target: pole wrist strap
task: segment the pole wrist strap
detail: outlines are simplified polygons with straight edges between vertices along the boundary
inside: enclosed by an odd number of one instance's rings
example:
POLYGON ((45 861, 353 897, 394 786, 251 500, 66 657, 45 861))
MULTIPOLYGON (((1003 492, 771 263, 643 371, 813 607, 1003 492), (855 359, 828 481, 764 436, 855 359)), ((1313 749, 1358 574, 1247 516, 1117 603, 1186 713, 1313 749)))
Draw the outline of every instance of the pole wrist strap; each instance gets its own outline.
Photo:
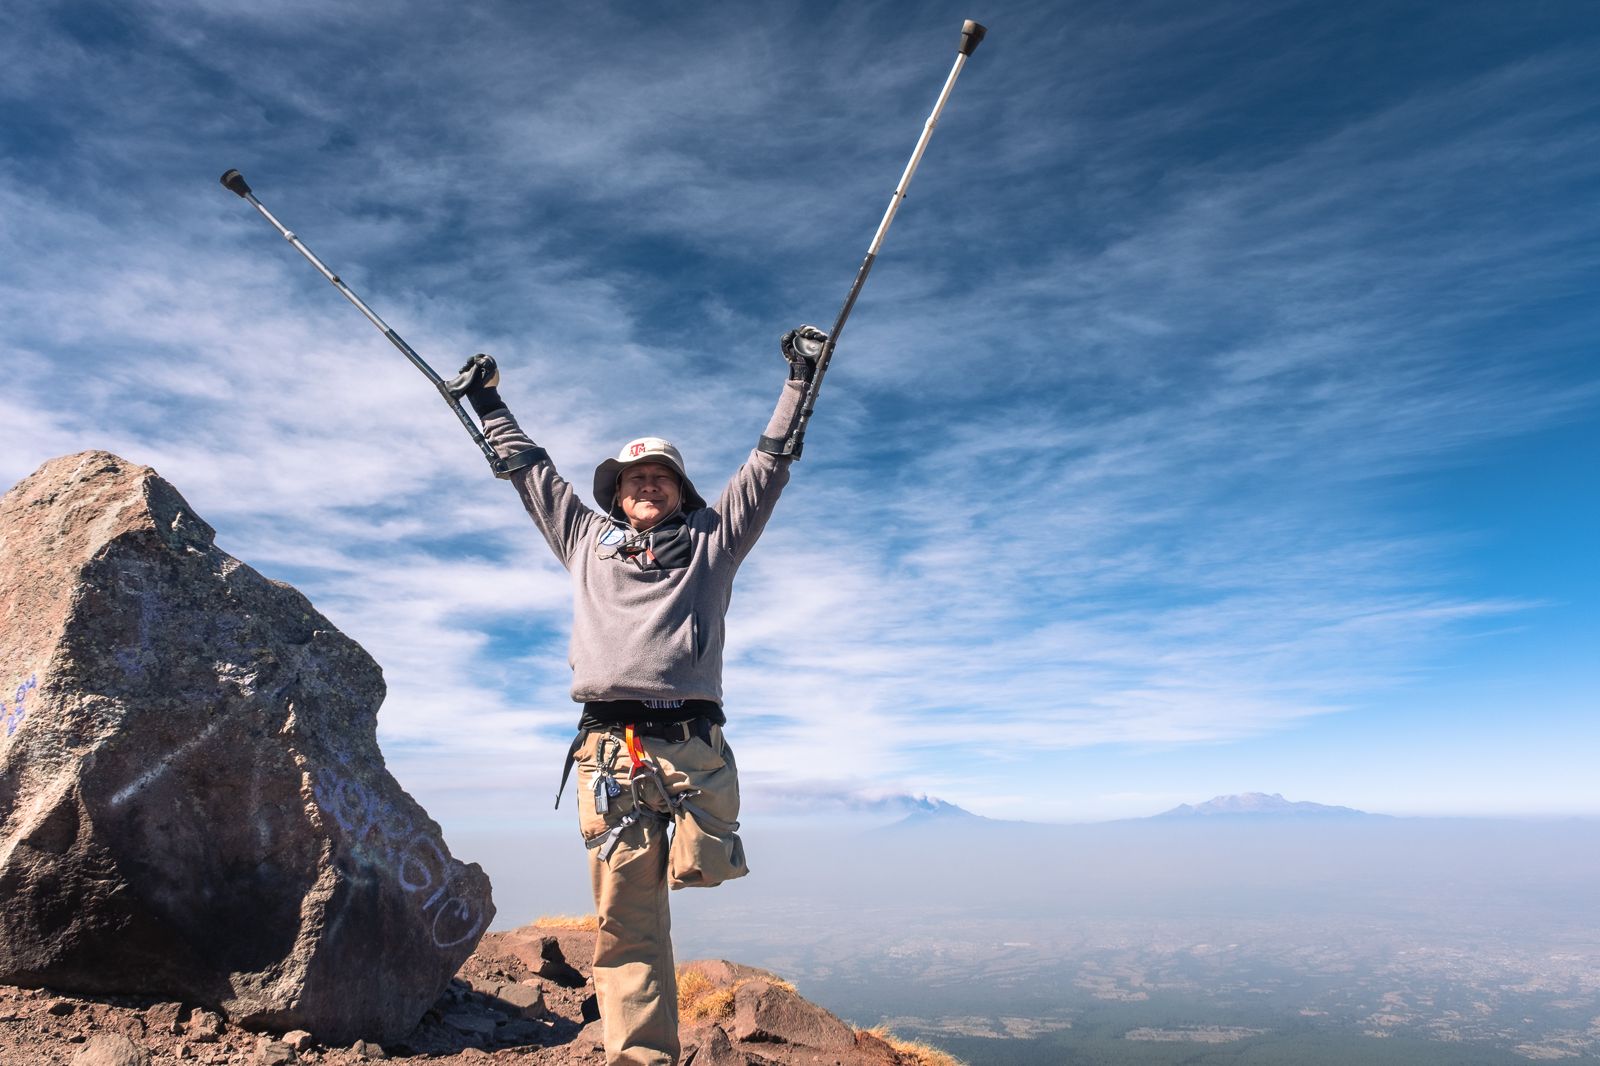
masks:
POLYGON ((512 472, 535 464, 548 458, 548 453, 542 447, 533 447, 493 461, 491 465, 496 476, 507 480, 512 472))
POLYGON ((795 459, 800 458, 801 444, 797 441, 794 447, 790 449, 787 437, 773 437, 762 435, 758 441, 757 450, 769 454, 777 456, 788 456, 795 459))

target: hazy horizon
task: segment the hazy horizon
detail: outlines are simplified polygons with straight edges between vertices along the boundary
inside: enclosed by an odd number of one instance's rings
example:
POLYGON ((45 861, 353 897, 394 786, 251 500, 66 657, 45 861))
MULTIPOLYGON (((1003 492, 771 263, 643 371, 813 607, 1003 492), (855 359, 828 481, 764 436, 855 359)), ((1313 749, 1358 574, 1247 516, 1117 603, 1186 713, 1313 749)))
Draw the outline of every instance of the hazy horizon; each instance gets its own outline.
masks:
MULTIPOLYGON (((1245 1042, 1398 1039, 1436 1050, 1458 1045, 1515 1057, 1514 1047, 1572 1048, 1583 1062, 1600 1058, 1600 957, 1592 900, 1600 897, 1600 822, 1514 819, 1256 819, 1242 818, 1022 827, 975 823, 918 828, 747 823, 751 876, 709 892, 681 891, 672 899, 677 958, 723 957, 776 970, 808 996, 862 1026, 886 1024, 979 1062, 1068 1061, 1072 1048, 1124 1047, 1128 1031, 1213 1025, 1261 1030, 1245 1042)), ((515 851, 499 845, 491 865, 500 913, 495 928, 511 928, 542 915, 588 909, 576 833, 524 838, 515 851)), ((473 860, 480 838, 464 836, 449 841, 459 857, 473 860)))

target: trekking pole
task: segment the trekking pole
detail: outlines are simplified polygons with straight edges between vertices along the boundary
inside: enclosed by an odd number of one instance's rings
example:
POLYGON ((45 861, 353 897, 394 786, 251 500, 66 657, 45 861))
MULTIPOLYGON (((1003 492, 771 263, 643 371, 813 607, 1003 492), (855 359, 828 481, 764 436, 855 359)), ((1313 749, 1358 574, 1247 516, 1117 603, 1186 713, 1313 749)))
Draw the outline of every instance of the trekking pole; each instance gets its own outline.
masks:
POLYGON ((256 197, 238 169, 230 169, 220 177, 221 184, 251 204, 287 240, 401 352, 428 378, 450 407, 486 458, 497 477, 509 478, 512 470, 529 464, 529 460, 518 461, 524 456, 532 457, 535 452, 524 452, 509 459, 500 459, 440 376, 390 327, 335 274, 291 231, 286 228, 256 197))
POLYGON ((967 59, 986 35, 986 27, 972 20, 966 20, 963 25, 957 56, 884 215, 836 320, 817 358, 816 366, 806 391, 797 423, 784 443, 784 454, 800 458, 806 427, 814 410, 815 401, 837 341, 871 270, 886 233, 906 195, 906 190, 919 164, 956 81, 967 59))

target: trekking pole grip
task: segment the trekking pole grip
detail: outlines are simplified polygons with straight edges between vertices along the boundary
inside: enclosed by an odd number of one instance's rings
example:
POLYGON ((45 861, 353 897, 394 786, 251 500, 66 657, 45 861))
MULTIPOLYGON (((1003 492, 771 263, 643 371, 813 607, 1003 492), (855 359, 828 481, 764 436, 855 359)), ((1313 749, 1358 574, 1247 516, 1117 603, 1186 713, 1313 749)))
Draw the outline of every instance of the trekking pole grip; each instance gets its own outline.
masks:
POLYGON ((986 27, 971 19, 964 21, 959 51, 961 55, 970 56, 987 33, 986 27))
POLYGON ((222 185, 242 198, 246 197, 252 192, 239 170, 235 169, 230 169, 221 176, 220 181, 222 185))

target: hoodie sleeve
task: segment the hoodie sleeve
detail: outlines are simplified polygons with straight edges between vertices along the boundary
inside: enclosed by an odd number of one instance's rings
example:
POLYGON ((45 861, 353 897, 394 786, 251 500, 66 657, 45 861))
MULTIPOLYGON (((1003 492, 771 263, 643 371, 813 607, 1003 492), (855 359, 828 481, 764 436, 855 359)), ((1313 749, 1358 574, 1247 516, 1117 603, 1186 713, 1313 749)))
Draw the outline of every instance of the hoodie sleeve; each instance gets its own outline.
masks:
POLYGON ((526 435, 507 408, 502 407, 483 416, 483 434, 501 458, 531 451, 539 454, 532 464, 513 471, 511 478, 529 514, 564 567, 571 570, 573 556, 582 546, 594 523, 604 521, 599 515, 582 503, 573 489, 556 471, 547 453, 526 435))
MULTIPOLYGON (((760 536, 789 477, 793 457, 776 455, 756 448, 724 489, 714 508, 719 517, 718 534, 720 547, 742 560, 760 536)), ((785 384, 764 436, 780 440, 785 439, 797 421, 805 388, 804 382, 790 381, 785 384)))

